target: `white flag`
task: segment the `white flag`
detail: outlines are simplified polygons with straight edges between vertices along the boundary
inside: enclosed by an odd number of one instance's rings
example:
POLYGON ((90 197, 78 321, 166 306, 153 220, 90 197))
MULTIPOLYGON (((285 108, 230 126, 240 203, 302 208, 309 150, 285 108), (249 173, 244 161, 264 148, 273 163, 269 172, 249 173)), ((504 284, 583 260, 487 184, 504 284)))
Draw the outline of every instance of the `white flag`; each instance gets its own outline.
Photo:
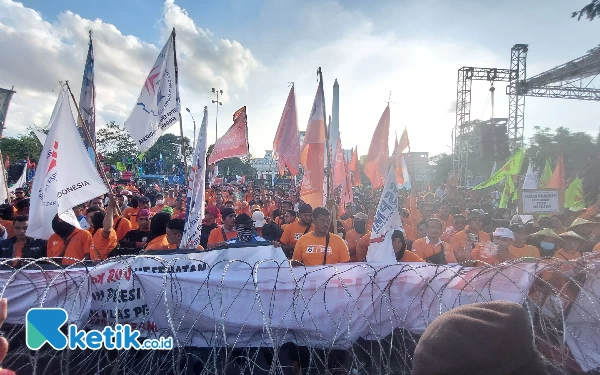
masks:
MULTIPOLYGON (((4 164, 0 165, 0 204, 9 203, 8 201, 9 195, 6 180, 7 182, 6 172, 4 168, 4 164)), ((2 154, 0 152, 0 160, 4 160, 2 158, 2 154)))
POLYGON ((46 143, 45 142, 47 135, 44 133, 38 130, 36 130, 34 129, 33 131, 37 138, 41 144, 42 146, 46 143))
MULTIPOLYGON (((522 189, 537 189, 538 185, 538 176, 539 172, 534 170, 532 161, 530 160, 526 174, 523 183, 522 189)), ((534 219, 533 215, 520 215, 520 220, 524 223, 532 222, 534 219)))
POLYGON ((26 163, 23 168, 23 171, 20 177, 16 182, 16 183, 9 188, 9 193, 14 193, 17 188, 22 188, 26 185, 27 165, 26 163))
POLYGON ((371 239, 366 258, 369 263, 396 263, 396 259, 392 245, 392 235, 395 230, 403 229, 398 208, 398 191, 396 182, 395 168, 393 164, 389 171, 374 219, 370 239, 371 239))
POLYGON ((72 207, 108 192, 107 188, 98 174, 79 135, 73 116, 67 94, 61 89, 51 119, 50 130, 38 163, 36 175, 32 189, 29 220, 29 226, 25 235, 36 238, 48 239, 53 232, 51 224, 53 218, 57 213, 64 220, 76 226, 77 221, 72 212, 72 207))
POLYGON ((145 81, 135 107, 126 122, 125 126, 139 149, 143 152, 147 151, 165 131, 177 122, 180 112, 180 103, 175 53, 175 33, 174 30, 160 53, 145 81))
POLYGON ((189 176, 187 198, 187 216, 180 248, 191 249, 195 249, 200 244, 201 228, 201 224, 204 216, 205 200, 204 201, 205 187, 206 159, 207 147, 207 107, 204 107, 204 114, 199 133, 194 154, 192 167, 189 176))

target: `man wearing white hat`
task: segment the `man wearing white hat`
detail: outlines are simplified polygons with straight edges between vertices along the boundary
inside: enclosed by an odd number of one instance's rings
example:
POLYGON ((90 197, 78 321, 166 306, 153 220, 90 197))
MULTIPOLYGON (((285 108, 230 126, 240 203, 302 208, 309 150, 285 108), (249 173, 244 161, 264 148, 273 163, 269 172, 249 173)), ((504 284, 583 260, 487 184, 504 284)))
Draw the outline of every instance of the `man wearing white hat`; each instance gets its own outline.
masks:
POLYGON ((252 214, 252 219, 254 222, 254 226, 259 236, 262 236, 262 231, 265 224, 265 217, 263 212, 259 211, 254 211, 252 214))
POLYGON ((514 234, 510 229, 501 227, 493 231, 493 238, 492 242, 480 244, 472 250, 472 259, 489 264, 495 264, 505 262, 512 259, 509 249, 515 239, 514 234))

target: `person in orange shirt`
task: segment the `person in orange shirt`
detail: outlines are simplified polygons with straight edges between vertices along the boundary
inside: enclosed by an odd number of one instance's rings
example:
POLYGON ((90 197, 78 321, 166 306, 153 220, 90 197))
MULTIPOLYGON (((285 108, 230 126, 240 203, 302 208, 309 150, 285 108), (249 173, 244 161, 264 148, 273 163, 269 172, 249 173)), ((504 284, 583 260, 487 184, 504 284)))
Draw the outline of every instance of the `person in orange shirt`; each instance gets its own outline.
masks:
POLYGON ((414 228, 411 223, 410 216, 410 211, 406 208, 402 208, 400 211, 401 219, 403 228, 405 231, 405 239, 410 241, 414 241, 416 239, 417 235, 414 228))
POLYGON ((249 207, 249 205, 247 201, 242 201, 241 204, 240 208, 241 206, 240 212, 237 212, 237 214, 247 213, 250 217, 251 213, 249 207))
POLYGON ((92 237, 89 232, 75 227, 59 218, 56 214, 52 221, 52 227, 55 233, 51 235, 47 242, 47 256, 51 258, 57 258, 56 262, 66 265, 70 265, 85 259, 89 255, 92 244, 92 237))
POLYGON ((453 219, 454 221, 453 215, 450 215, 450 209, 451 209, 450 205, 446 202, 441 202, 438 208, 438 212, 434 217, 438 218, 441 222, 442 222, 443 226, 442 230, 445 231, 446 228, 449 227, 453 225, 453 219))
POLYGON ((167 205, 165 200, 163 194, 157 194, 156 197, 155 206, 150 209, 151 212, 153 213, 157 213, 163 211, 163 210, 166 206, 170 206, 171 205, 167 205))
MULTIPOLYGON (((302 204, 299 209, 299 221, 289 224, 285 229, 280 240, 280 246, 288 258, 292 257, 296 243, 302 235, 306 234, 314 229, 314 224, 312 223, 313 217, 313 212, 312 207, 308 204, 302 204)), ((279 243, 273 246, 278 247, 279 243)))
POLYGON ((291 210, 293 211, 293 206, 291 202, 287 201, 283 201, 280 205, 280 214, 278 217, 274 218, 274 223, 282 227, 283 229, 283 226, 292 222, 296 220, 296 216, 294 211, 294 220, 290 222, 286 222, 286 217, 287 213, 291 210))
POLYGON ((92 243, 90 251, 90 259, 96 261, 105 260, 110 252, 115 248, 118 242, 116 232, 113 228, 113 215, 117 203, 115 197, 110 197, 108 206, 106 212, 99 210, 92 214, 90 226, 92 238, 92 243))
POLYGON ((459 232, 464 230, 466 226, 466 218, 463 214, 453 215, 453 222, 452 226, 446 228, 443 233, 441 237, 442 241, 446 242, 451 243, 451 240, 455 234, 459 232))
POLYGON ((345 263, 350 261, 350 257, 347 246, 343 239, 339 236, 329 232, 331 221, 331 214, 325 207, 317 207, 313 213, 313 218, 315 229, 311 232, 305 234, 296 242, 293 253, 292 260, 303 264, 306 266, 315 266, 329 264, 345 263))
POLYGON ((139 211, 139 202, 138 197, 132 197, 130 200, 130 206, 123 210, 122 215, 122 216, 131 221, 131 216, 139 211))
POLYGON ((207 248, 210 249, 226 245, 226 242, 232 239, 237 238, 237 232, 235 229, 235 219, 236 217, 235 210, 231 208, 224 208, 221 212, 223 219, 223 225, 220 227, 212 229, 209 235, 207 244, 207 248))
POLYGON ((512 259, 509 249, 515 239, 514 234, 509 228, 498 227, 493 234, 493 242, 478 243, 472 251, 471 257, 473 261, 478 261, 475 265, 494 264, 502 263, 512 259), (479 264, 480 261, 484 264, 479 264))
POLYGON ((590 242, 586 239, 576 233, 572 231, 567 232, 558 235, 564 240, 564 246, 560 249, 554 254, 554 258, 565 260, 572 260, 581 257, 583 252, 590 248, 590 242))
POLYGON ((407 250, 407 243, 401 230, 395 230, 392 234, 392 245, 397 262, 425 262, 424 260, 412 251, 407 250))
POLYGON ((173 217, 177 218, 183 214, 185 214, 186 208, 183 201, 183 198, 177 198, 175 206, 173 209, 174 213, 173 212, 173 217))
POLYGON ((166 212, 160 212, 152 217, 150 225, 150 230, 151 234, 148 238, 148 243, 142 248, 146 251, 155 250, 164 250, 169 249, 169 243, 167 239, 166 232, 167 224, 171 219, 171 215, 166 212))
MULTIPOLYGON (((179 249, 182 241, 183 235, 185 228, 185 220, 181 219, 171 219, 168 223, 166 229, 166 237, 169 244, 169 249, 174 250, 179 249)), ((199 244, 195 250, 204 250, 204 248, 199 244)))
POLYGON ((346 232, 346 236, 345 238, 347 242, 350 256, 352 262, 357 262, 358 260, 356 255, 356 251, 357 243, 365 234, 367 232, 366 228, 366 224, 368 220, 368 216, 360 211, 359 213, 355 214, 352 221, 353 223, 353 228, 346 232))
POLYGON ((357 262, 364 262, 366 261, 366 257, 368 250, 369 245, 370 247, 370 241, 371 231, 367 230, 364 236, 363 236, 357 241, 356 245, 355 258, 357 262))
POLYGON ((237 215, 241 213, 242 205, 240 201, 238 199, 236 194, 234 194, 232 198, 233 207, 237 215))
POLYGON ((441 264, 456 263, 456 259, 453 253, 451 246, 447 243, 441 241, 440 237, 442 233, 442 222, 438 219, 432 218, 426 221, 426 237, 415 240, 412 245, 412 251, 419 257, 430 263, 437 264, 441 264))
POLYGON ((554 256, 557 250, 564 246, 564 239, 557 234, 550 228, 544 228, 530 236, 536 246, 540 252, 542 257, 550 257, 554 256))
POLYGON ((131 228, 134 229, 138 229, 139 225, 137 221, 137 215, 140 210, 146 209, 150 210, 151 203, 149 198, 145 196, 141 196, 139 197, 138 198, 138 202, 137 209, 131 212, 129 219, 131 223, 131 228))
MULTIPOLYGON (((175 191, 172 189, 170 189, 164 203, 168 206, 174 206, 176 202, 176 200, 175 191)), ((205 194, 205 200, 206 198, 206 193, 208 193, 210 197, 210 194, 208 190, 207 191, 205 194)), ((162 210, 163 209, 159 210, 162 211, 162 210)), ((158 195, 157 198, 158 200, 158 195)))
MULTIPOLYGON (((31 238, 25 235, 28 227, 28 216, 16 216, 13 222, 13 227, 15 236, 0 242, 0 258, 6 259, 19 258, 31 258, 36 259, 46 257, 46 247, 47 245, 45 240, 31 238)), ((18 261, 13 263, 14 266, 20 265, 18 261)))
POLYGON ((514 236, 514 241, 509 247, 510 260, 526 257, 535 258, 540 258, 540 252, 538 248, 532 245, 526 244, 528 236, 528 231, 525 225, 519 224, 511 225, 509 229, 513 232, 514 236))
POLYGON ((457 233, 453 236, 450 245, 457 262, 465 262, 471 260, 472 250, 478 243, 482 243, 490 242, 490 238, 488 234, 482 231, 483 221, 485 214, 481 209, 473 209, 468 213, 467 222, 468 226, 464 230, 457 233))
MULTIPOLYGON (((114 211, 113 220, 113 224, 114 222, 113 228, 115 231, 117 235, 117 240, 119 241, 124 238, 126 234, 130 231, 132 226, 130 221, 122 216, 119 216, 116 210, 114 211)), ((138 214, 139 216, 139 211, 138 214)))

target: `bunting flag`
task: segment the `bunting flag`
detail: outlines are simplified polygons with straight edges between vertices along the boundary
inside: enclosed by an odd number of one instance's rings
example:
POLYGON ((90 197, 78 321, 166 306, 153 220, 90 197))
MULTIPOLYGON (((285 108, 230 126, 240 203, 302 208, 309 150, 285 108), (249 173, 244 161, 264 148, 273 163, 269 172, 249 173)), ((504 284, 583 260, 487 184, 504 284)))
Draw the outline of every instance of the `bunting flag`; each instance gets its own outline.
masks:
POLYGON ((585 206, 582 181, 578 176, 570 183, 565 192, 565 198, 564 207, 569 208, 584 209, 585 206))
POLYGON ((373 135, 364 167, 364 172, 371 182, 373 189, 378 189, 384 185, 388 168, 389 152, 388 141, 389 137, 390 117, 390 109, 388 104, 381 117, 373 135))
POLYGON ((293 177, 298 174, 300 161, 300 140, 297 119, 294 85, 292 85, 285 105, 273 143, 274 154, 278 160, 278 170, 280 175, 284 175, 286 167, 293 177))
POLYGON ((48 239, 53 232, 52 227, 52 218, 58 214, 64 220, 78 226, 77 220, 73 214, 73 207, 108 192, 107 188, 90 159, 79 135, 68 98, 68 94, 62 89, 59 94, 50 122, 50 130, 39 159, 38 166, 32 189, 29 220, 29 225, 25 235, 33 238, 48 239))
POLYGON ((186 249, 196 249, 200 243, 202 221, 204 217, 205 199, 204 201, 205 189, 206 161, 207 145, 207 107, 204 107, 204 113, 193 157, 193 163, 188 178, 187 204, 185 225, 180 247, 186 249))
POLYGON ((323 83, 321 79, 319 83, 312 107, 300 156, 300 161, 304 169, 304 175, 301 183, 300 198, 306 203, 314 207, 320 207, 325 205, 325 193, 324 188, 325 180, 324 167, 326 159, 326 133, 324 113, 324 102, 323 83))
POLYGON ((523 149, 519 148, 513 154, 502 167, 487 180, 481 183, 474 187, 473 186, 473 190, 481 189, 489 187, 498 184, 508 176, 512 176, 520 173, 520 172, 524 158, 524 153, 523 149))
POLYGON ((334 160, 333 169, 333 190, 337 189, 340 186, 345 182, 346 176, 348 169, 346 168, 346 164, 341 144, 341 137, 338 136, 337 140, 337 145, 335 149, 336 151, 336 156, 334 160))
POLYGON ((21 174, 18 180, 8 189, 9 193, 14 193, 17 188, 23 188, 26 186, 27 182, 27 164, 24 164, 22 173, 21 174))
POLYGON ((545 187, 549 180, 552 175, 552 170, 551 166, 550 159, 546 159, 545 165, 542 174, 539 184, 540 187, 545 187))
POLYGON ((360 169, 357 150, 357 145, 353 151, 351 159, 349 165, 349 169, 352 173, 352 178, 353 186, 360 186, 360 169))
POLYGON ((400 149, 400 145, 396 136, 394 149, 392 157, 395 168, 396 181, 399 187, 403 185, 404 183, 403 161, 403 157, 402 152, 400 149))
POLYGON ((178 86, 178 73, 175 52, 175 29, 157 58, 144 83, 135 106, 125 124, 128 131, 140 151, 145 152, 153 145, 162 134, 178 121, 180 114, 180 100, 178 86))
POLYGON ((405 128, 401 136, 399 144, 399 148, 401 153, 408 148, 410 151, 410 145, 408 136, 406 128, 405 128))
POLYGON ((558 158, 557 164, 550 178, 543 187, 550 188, 563 189, 565 188, 564 171, 564 164, 563 155, 561 154, 558 158))
POLYGON ((229 158, 247 156, 249 153, 248 134, 247 123, 246 107, 244 106, 235 112, 233 116, 233 124, 224 135, 217 140, 209 157, 208 162, 210 164, 216 163, 221 160, 229 158))
POLYGON ((392 235, 394 230, 402 229, 402 224, 398 208, 398 190, 396 182, 396 175, 394 166, 392 165, 388 173, 374 219, 371 232, 370 243, 367 254, 367 262, 372 263, 385 263, 387 264, 396 263, 396 259, 392 245, 392 235))
POLYGON ((94 59, 92 35, 90 30, 88 51, 83 76, 79 102, 79 109, 84 122, 82 123, 78 115, 78 129, 82 140, 87 150, 91 160, 95 163, 95 158, 94 151, 96 143, 95 116, 95 94, 94 71, 94 59))

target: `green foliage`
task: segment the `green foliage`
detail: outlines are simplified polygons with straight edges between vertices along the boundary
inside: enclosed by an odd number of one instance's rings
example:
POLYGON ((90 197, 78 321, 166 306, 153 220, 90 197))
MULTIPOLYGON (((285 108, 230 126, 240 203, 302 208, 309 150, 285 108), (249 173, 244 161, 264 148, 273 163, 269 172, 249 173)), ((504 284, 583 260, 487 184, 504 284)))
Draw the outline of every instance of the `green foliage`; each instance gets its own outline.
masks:
POLYGON ((600 0, 592 0, 588 5, 584 6, 581 10, 572 12, 571 17, 573 18, 577 17, 578 21, 584 16, 591 21, 599 15, 600 15, 600 0))
MULTIPOLYGON (((145 154, 146 161, 151 162, 159 161, 161 153, 162 154, 165 170, 170 171, 173 165, 181 164, 181 137, 173 134, 164 134, 159 137, 157 141, 145 154)), ((184 137, 184 143, 186 154, 187 164, 190 165, 193 157, 193 152, 189 138, 184 137)))
POLYGON ((227 175, 227 171, 229 170, 229 175, 237 175, 241 176, 245 175, 253 178, 257 173, 256 169, 251 166, 251 160, 249 157, 239 158, 231 158, 225 159, 217 163, 219 170, 219 175, 227 175))
POLYGON ((0 139, 0 149, 5 158, 5 155, 9 155, 11 162, 14 163, 18 161, 26 159, 28 157, 33 161, 37 162, 42 151, 43 146, 32 132, 28 134, 22 134, 16 137, 7 137, 0 139))
POLYGON ((114 121, 107 124, 106 127, 99 129, 96 134, 97 152, 104 156, 106 164, 114 165, 123 158, 136 158, 139 152, 133 140, 125 128, 117 124, 114 121))

